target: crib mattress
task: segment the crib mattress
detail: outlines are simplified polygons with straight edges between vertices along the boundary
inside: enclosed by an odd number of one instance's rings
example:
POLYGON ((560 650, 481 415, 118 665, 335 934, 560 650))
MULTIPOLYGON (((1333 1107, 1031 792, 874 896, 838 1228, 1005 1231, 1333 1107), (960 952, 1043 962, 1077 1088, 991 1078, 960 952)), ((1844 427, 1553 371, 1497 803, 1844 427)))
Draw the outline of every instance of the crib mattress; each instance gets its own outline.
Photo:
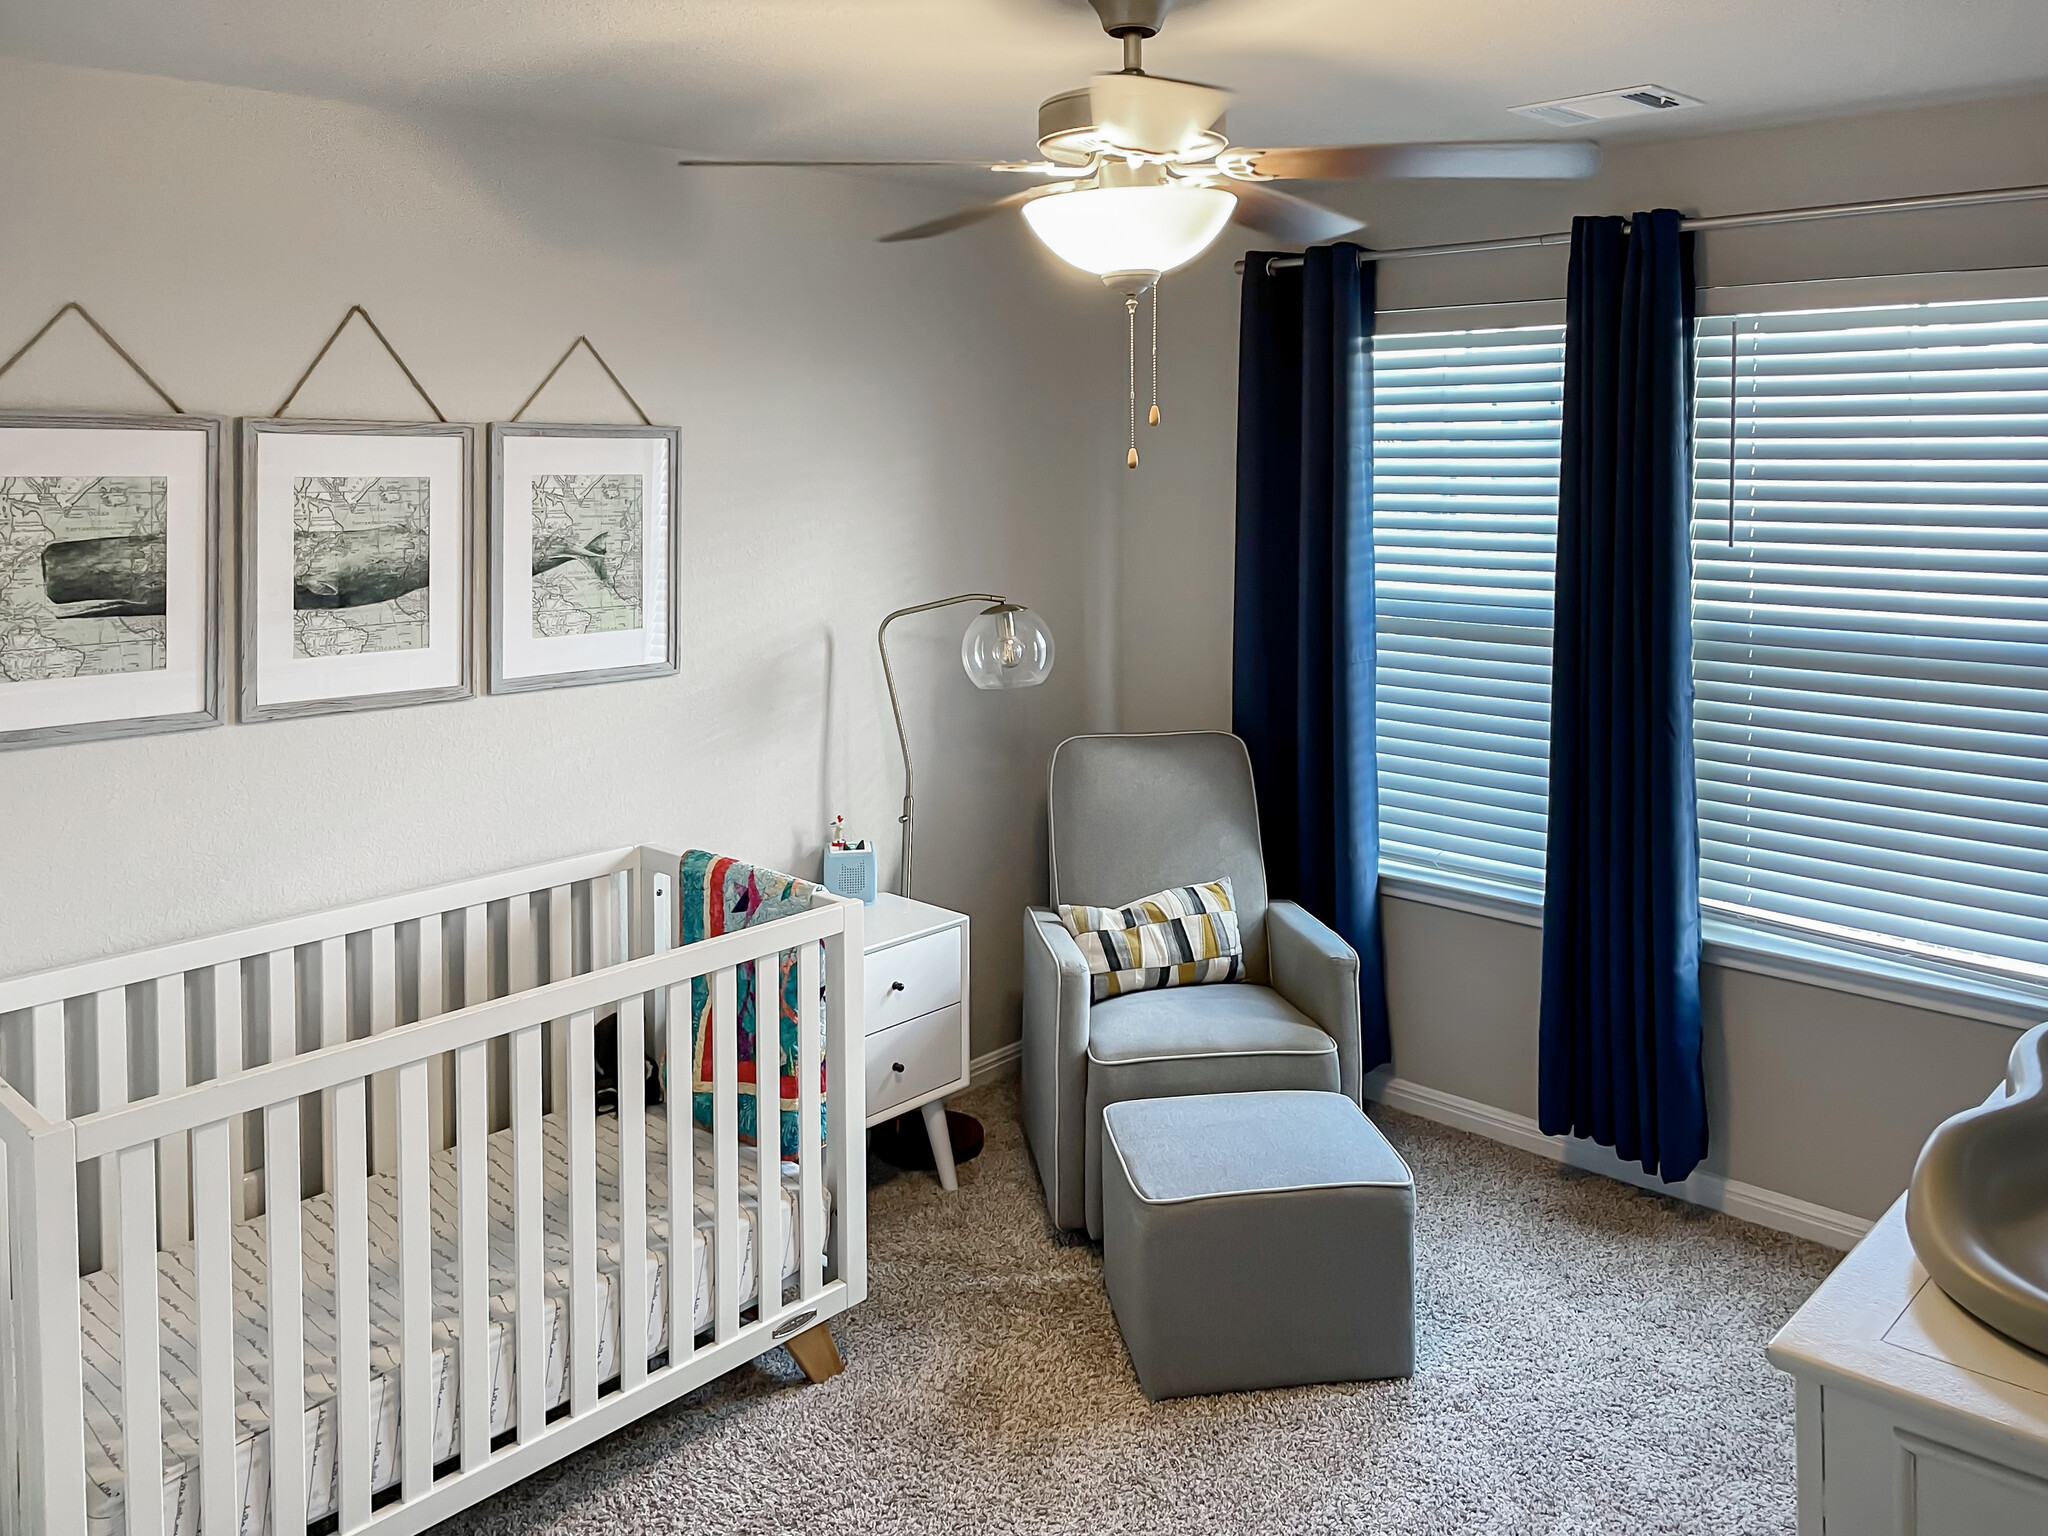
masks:
MULTIPOLYGON (((197 1534, 197 1328, 191 1251, 185 1248, 159 1254, 165 1529, 172 1536, 197 1534)), ((237 1536, 262 1536, 268 1527, 269 1463, 265 1221, 259 1218, 233 1228, 236 1331, 237 1482, 243 1510, 237 1536)), ((108 1271, 81 1280, 88 1522, 90 1536, 116 1536, 125 1530, 118 1280, 108 1271)), ((318 1520, 336 1508, 334 1233, 329 1195, 302 1201, 305 1300, 307 1521, 318 1520)), ((372 1489, 391 1487, 401 1474, 398 1422, 398 1208, 396 1175, 370 1178, 372 1489)), ((455 1241, 457 1190, 454 1152, 432 1157, 433 1453, 437 1463, 455 1452, 461 1410, 456 1354, 458 1254, 455 1241)), ((493 1435, 512 1429, 516 1275, 512 1218, 513 1146, 509 1129, 489 1142, 490 1228, 489 1414, 493 1435)), ((545 1403, 551 1408, 568 1400, 569 1378, 566 1343, 570 1262, 566 1125, 555 1114, 544 1118, 545 1403)), ((598 1247, 598 1380, 618 1374, 618 1277, 621 1258, 616 1119, 607 1113, 597 1119, 598 1247)), ((668 1155, 665 1114, 654 1106, 647 1114, 647 1251, 644 1255, 651 1359, 667 1348, 668 1155)), ((713 1304, 709 1236, 715 1222, 710 1134, 694 1126, 693 1329, 709 1327, 713 1304)), ((753 1148, 740 1149, 741 1305, 757 1295, 754 1217, 758 1198, 753 1148)), ((785 1283, 797 1274, 795 1164, 783 1164, 780 1274, 785 1283)))

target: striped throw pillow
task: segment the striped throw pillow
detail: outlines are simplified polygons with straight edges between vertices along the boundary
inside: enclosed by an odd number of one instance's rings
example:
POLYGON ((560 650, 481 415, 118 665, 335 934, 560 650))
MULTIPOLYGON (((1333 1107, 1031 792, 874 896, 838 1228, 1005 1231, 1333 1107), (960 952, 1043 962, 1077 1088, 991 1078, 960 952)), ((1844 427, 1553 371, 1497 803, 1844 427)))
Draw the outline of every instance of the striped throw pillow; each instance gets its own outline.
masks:
POLYGON ((1092 999, 1099 1000, 1145 989, 1239 980, 1243 974, 1242 948, 1231 882, 1226 878, 1201 884, 1168 889, 1116 908, 1061 905, 1059 913, 1090 967, 1092 999))

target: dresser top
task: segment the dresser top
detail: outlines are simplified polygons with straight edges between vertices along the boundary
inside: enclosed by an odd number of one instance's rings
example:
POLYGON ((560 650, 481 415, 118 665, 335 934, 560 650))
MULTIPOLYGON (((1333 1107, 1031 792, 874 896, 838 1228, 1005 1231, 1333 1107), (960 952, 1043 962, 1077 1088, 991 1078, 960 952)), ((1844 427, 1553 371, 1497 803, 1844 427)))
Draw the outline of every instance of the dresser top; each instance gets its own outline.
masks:
POLYGON ((865 911, 863 948, 869 952, 967 923, 967 915, 949 909, 884 892, 865 911))
POLYGON ((2048 1361, 1991 1330, 1955 1304, 1933 1283, 1915 1255, 1905 1228, 1903 1195, 1772 1341, 1768 1352, 1773 1363, 1796 1376, 1814 1377, 1862 1396, 1909 1407, 1923 1416, 1998 1432, 2039 1452, 2048 1451, 2048 1361))

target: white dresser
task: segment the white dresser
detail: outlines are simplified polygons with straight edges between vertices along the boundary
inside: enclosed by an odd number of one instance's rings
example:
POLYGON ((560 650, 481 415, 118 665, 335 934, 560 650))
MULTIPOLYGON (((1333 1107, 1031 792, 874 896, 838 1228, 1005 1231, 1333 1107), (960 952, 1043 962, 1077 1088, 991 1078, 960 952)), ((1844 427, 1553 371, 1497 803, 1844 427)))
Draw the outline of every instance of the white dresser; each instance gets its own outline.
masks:
POLYGON ((969 1079, 969 919, 964 914, 892 894, 883 894, 867 909, 865 927, 867 1103, 869 1127, 918 1108, 922 1113, 940 1183, 948 1190, 958 1188, 943 1098, 966 1087, 969 1079))
POLYGON ((2048 1532, 2048 1359, 2014 1344, 1958 1307, 1932 1282, 1910 1247, 1902 1197, 1772 1341, 1769 1359, 1796 1379, 1799 1533, 1806 1536, 2040 1536, 2048 1532))

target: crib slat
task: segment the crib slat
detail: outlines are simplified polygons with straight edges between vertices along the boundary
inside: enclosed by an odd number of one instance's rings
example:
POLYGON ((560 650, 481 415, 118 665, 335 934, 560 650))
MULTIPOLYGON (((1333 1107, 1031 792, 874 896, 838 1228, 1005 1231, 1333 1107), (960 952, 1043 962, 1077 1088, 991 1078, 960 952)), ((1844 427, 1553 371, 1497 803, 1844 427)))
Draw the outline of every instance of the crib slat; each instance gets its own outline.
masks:
POLYGON ((617 1029, 619 1055, 617 1120, 619 1141, 620 1239, 619 1327, 618 1332, 622 1389, 629 1391, 644 1382, 652 1341, 648 1338, 647 1255, 646 1095, 638 1068, 643 1049, 643 999, 637 995, 620 1002, 617 1029))
POLYGON ((266 956, 267 981, 266 998, 267 1062, 278 1063, 297 1056, 297 984, 295 951, 281 950, 266 956))
POLYGON ((12 1169, 6 1147, 0 1143, 0 1529, 17 1530, 24 1528, 17 1460, 23 1453, 21 1356, 16 1334, 20 1323, 13 1272, 12 1169))
POLYGON ((478 905, 464 909, 462 927, 463 934, 462 957, 462 1002, 465 1007, 477 1005, 489 997, 489 912, 486 906, 478 905))
POLYGON ((687 1026, 693 988, 689 981, 677 987, 660 989, 667 1016, 674 1023, 664 1046, 667 1076, 664 1094, 669 1234, 666 1284, 669 1316, 667 1353, 671 1367, 687 1360, 695 1348, 696 1273, 694 1235, 694 1126, 693 1075, 687 1026))
MULTIPOLYGON (((442 914, 431 914, 419 921, 417 949, 418 1020, 432 1019, 448 1010, 447 983, 442 914)), ((430 1147, 436 1151, 450 1146, 452 1081, 448 1056, 442 1054, 428 1062, 428 1095, 430 1147)))
MULTIPOLYGON (((340 1043, 347 1038, 347 958, 345 937, 331 937, 321 941, 319 947, 319 991, 315 1019, 317 1026, 316 1037, 322 1050, 340 1043)), ((322 1189, 331 1192, 334 1188, 333 1093, 329 1091, 321 1095, 321 1110, 326 1132, 320 1139, 322 1163, 322 1189)))
POLYGON ((193 1269, 198 1330, 198 1402, 200 1425, 199 1507, 201 1532, 233 1531, 239 1519, 234 1382, 234 1296, 232 1278, 232 1227, 229 1125, 224 1119, 196 1128, 192 1135, 193 1170, 196 1176, 193 1209, 193 1269))
POLYGON ((519 1030, 512 1037, 514 1154, 514 1228, 516 1284, 515 1382, 518 1441, 531 1445, 543 1431, 545 1406, 544 1335, 547 1308, 543 1288, 544 1249, 543 1214, 543 1133, 541 1095, 542 1049, 541 1030, 538 1025, 519 1030))
POLYGON ((369 1314, 366 1084, 359 1079, 333 1089, 333 1134, 335 1177, 333 1200, 336 1314, 336 1391, 340 1528, 350 1532, 369 1518, 371 1493, 370 1322, 369 1314))
POLYGON ((397 1141, 401 1283, 401 1385, 402 1495, 408 1501, 424 1493, 432 1483, 432 1251, 430 1155, 427 1063, 422 1061, 402 1066, 397 1073, 397 1141))
POLYGON ((727 966, 715 972, 711 983, 713 1042, 713 1193, 716 1214, 713 1235, 713 1305, 715 1340, 722 1343, 733 1335, 739 1327, 741 1254, 738 1195, 738 1139, 736 970, 727 966))
MULTIPOLYGON (((372 1035, 382 1034, 398 1024, 398 984, 395 929, 388 926, 371 930, 369 936, 370 970, 369 1028, 372 1035)), ((372 1173, 389 1173, 396 1162, 396 1085, 393 1073, 376 1073, 370 1085, 370 1110, 372 1137, 372 1173)))
MULTIPOLYGON (((154 982, 157 1053, 157 1091, 160 1095, 174 1093, 188 1085, 187 1029, 185 979, 180 972, 154 982)), ((188 1137, 183 1133, 164 1138, 158 1143, 159 1191, 159 1218, 162 1243, 168 1246, 188 1240, 191 1230, 188 1137)))
MULTIPOLYGON (((216 1078, 224 1079, 241 1073, 246 1063, 241 963, 227 962, 212 967, 211 990, 211 1020, 216 1078)), ((239 1115, 230 1121, 231 1202, 237 1221, 249 1218, 244 1176, 248 1167, 245 1124, 239 1115)))
MULTIPOLYGON (((268 1395, 271 1429, 272 1532, 302 1528, 308 1499, 305 1453, 304 1356, 304 1308, 301 1185, 301 1110, 295 1099, 266 1107, 263 1120, 266 1220, 266 1330, 269 1375, 268 1395)), ((225 1325, 232 1329, 231 1311, 225 1325)))
MULTIPOLYGON (((574 974, 574 929, 573 906, 570 887, 553 887, 548 893, 548 957, 546 975, 548 981, 562 980, 574 974)), ((566 1020, 558 1019, 547 1025, 548 1059, 547 1087, 545 1102, 550 1112, 558 1113, 563 1109, 568 1061, 568 1028, 566 1020)))
POLYGON ((597 1404, 599 1325, 598 1319, 596 1141, 594 1050, 594 1013, 587 1011, 571 1016, 564 1031, 567 1058, 565 1074, 571 1257, 568 1331, 572 1414, 581 1415, 597 1404))
POLYGON ((64 1006, 61 1001, 34 1006, 31 1012, 31 1098, 38 1112, 48 1119, 60 1121, 68 1117, 64 1006))
POLYGON ((867 1295, 866 1175, 865 1104, 863 1070, 865 1044, 858 1000, 864 995, 863 908, 852 902, 844 906, 844 928, 825 941, 827 1057, 832 1116, 839 1130, 829 1137, 825 1157, 837 1203, 832 1231, 832 1255, 835 1278, 846 1286, 854 1303, 867 1295))
POLYGON ((128 1536, 163 1536, 163 1447, 161 1413, 159 1306, 156 1242, 155 1146, 148 1143, 118 1153, 121 1234, 119 1271, 122 1336, 122 1417, 128 1536))
POLYGON ((11 1531, 22 1529, 16 1461, 21 1452, 16 1339, 17 1322, 12 1271, 12 1235, 9 1158, 4 1143, 0 1143, 0 1529, 11 1531))
POLYGON ((538 984, 539 956, 531 895, 516 895, 508 901, 507 943, 508 947, 508 982, 510 990, 515 993, 529 990, 538 984))
MULTIPOLYGON (((127 1104, 129 1097, 126 990, 117 988, 96 993, 88 1003, 92 1011, 88 1037, 94 1043, 98 1104, 103 1111, 127 1104)), ((101 1255, 100 1266, 105 1272, 117 1272, 122 1233, 119 1159, 105 1156, 99 1160, 101 1255)))
MULTIPOLYGON (((156 1166, 158 1170, 156 1217, 164 1246, 183 1242, 193 1233, 193 1186, 190 1182, 190 1155, 183 1132, 156 1143, 156 1166)), ((184 1054, 184 972, 151 983, 156 997, 156 1093, 175 1094, 186 1084, 186 1058, 184 1054)))
POLYGON ((781 1308, 782 1298, 783 1213, 781 1199, 781 1065, 780 1052, 781 996, 779 955, 770 955, 756 962, 756 1035, 755 1039, 757 1212, 755 1237, 757 1320, 768 1320, 781 1308))
MULTIPOLYGON (((489 1198, 487 1148, 488 1126, 486 1043, 463 1046, 456 1054, 456 1152, 458 1191, 458 1360, 460 1379, 458 1406, 462 1469, 467 1472, 479 1469, 490 1454, 491 1416, 489 1330, 489 1198)), ((472 935, 465 931, 466 949, 472 935)))
POLYGON ((799 1297, 807 1302, 822 1288, 822 1259, 824 1235, 822 1188, 820 1061, 821 1027, 818 1010, 820 983, 819 945, 806 943, 798 952, 798 1041, 799 1118, 798 1139, 799 1186, 798 1197, 799 1297))

